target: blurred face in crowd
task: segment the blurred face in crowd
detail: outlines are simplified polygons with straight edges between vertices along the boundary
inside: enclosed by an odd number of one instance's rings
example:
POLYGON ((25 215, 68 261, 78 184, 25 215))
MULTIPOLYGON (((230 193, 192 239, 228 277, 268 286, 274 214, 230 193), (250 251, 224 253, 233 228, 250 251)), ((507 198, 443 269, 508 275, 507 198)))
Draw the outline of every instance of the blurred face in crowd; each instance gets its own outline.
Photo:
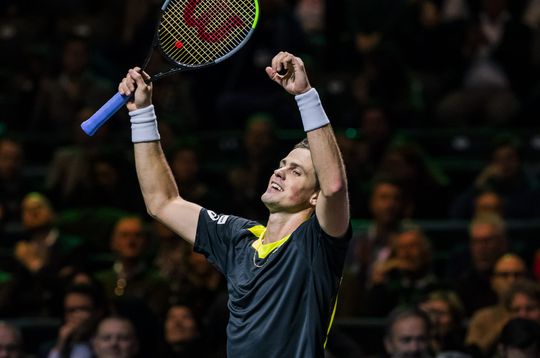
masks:
POLYGON ((501 299, 508 291, 514 282, 525 277, 526 273, 526 267, 524 261, 516 255, 512 255, 508 254, 501 257, 495 264, 491 280, 491 286, 501 299))
POLYGON ((522 292, 517 292, 512 298, 509 309, 512 316, 512 318, 522 318, 531 320, 536 322, 540 324, 540 302, 534 298, 522 292))
POLYGON ((136 259, 141 256, 146 244, 146 237, 143 228, 143 224, 139 218, 132 217, 130 218, 126 218, 120 219, 118 223, 117 223, 113 232, 112 243, 112 250, 118 254, 122 259, 136 259))
POLYGON ((99 324, 96 335, 92 341, 92 346, 97 358, 130 358, 135 356, 138 351, 138 345, 133 326, 128 320, 116 318, 106 318, 99 324))
POLYGON ((385 112, 380 108, 370 108, 363 113, 361 118, 360 129, 362 133, 369 142, 379 142, 383 141, 387 139, 390 133, 390 127, 385 112))
POLYGON ((428 314, 433 325, 432 326, 434 335, 441 337, 446 336, 452 329, 454 324, 450 306, 449 303, 442 299, 431 299, 420 304, 420 309, 421 309, 428 314))
POLYGON ((25 227, 30 230, 45 228, 51 225, 54 219, 54 213, 47 199, 39 194, 29 194, 23 199, 21 209, 22 207, 22 222, 25 227))
POLYGON ((428 264, 430 260, 430 254, 428 244, 422 236, 420 232, 413 230, 401 233, 395 237, 395 255, 397 259, 408 263, 408 270, 415 272, 425 268, 428 264))
POLYGON ((270 121, 263 118, 256 118, 251 120, 247 127, 243 137, 245 148, 253 158, 259 158, 273 153, 268 152, 271 150, 275 143, 276 138, 273 127, 270 121))
POLYGON ((77 326, 87 320, 91 317, 95 310, 95 306, 92 297, 81 293, 74 292, 67 294, 64 300, 64 314, 65 322, 72 323, 77 326))
POLYGON ((495 262, 505 250, 504 237, 502 233, 497 230, 494 226, 488 223, 478 223, 473 225, 470 232, 470 249, 474 264, 478 271, 483 272, 490 270, 493 266, 495 262))
POLYGON ((480 195, 475 199, 474 208, 474 212, 475 216, 485 214, 493 214, 502 215, 502 198, 494 192, 485 192, 480 195))
POLYGON ((420 317, 414 316, 406 316, 394 322, 389 336, 385 338, 384 344, 387 351, 392 358, 406 358, 425 357, 429 356, 428 351, 429 333, 427 332, 427 328, 424 322, 420 317))
POLYGON ((175 178, 180 182, 189 182, 195 180, 199 171, 199 167, 197 155, 193 150, 189 149, 179 149, 174 155, 171 165, 175 178))
POLYGON ((394 184, 388 183, 381 183, 376 185, 371 196, 370 206, 374 219, 379 223, 383 225, 391 225, 400 220, 403 214, 403 201, 400 188, 394 184))
POLYGON ((197 323, 193 316, 191 309, 185 306, 174 306, 169 309, 165 323, 165 338, 167 343, 171 344, 187 342, 197 338, 199 334, 197 323))
POLYGON ((10 140, 0 140, 0 178, 8 179, 12 179, 16 177, 19 173, 22 165, 22 150, 19 144, 10 140))
POLYGON ((22 357, 21 344, 21 338, 19 334, 12 327, 2 323, 0 323, 0 358, 18 358, 22 357))
POLYGON ((501 180, 507 180, 512 179, 518 176, 520 171, 521 165, 521 160, 517 151, 513 146, 509 145, 498 147, 495 151, 492 158, 492 165, 498 167, 498 172, 501 180))

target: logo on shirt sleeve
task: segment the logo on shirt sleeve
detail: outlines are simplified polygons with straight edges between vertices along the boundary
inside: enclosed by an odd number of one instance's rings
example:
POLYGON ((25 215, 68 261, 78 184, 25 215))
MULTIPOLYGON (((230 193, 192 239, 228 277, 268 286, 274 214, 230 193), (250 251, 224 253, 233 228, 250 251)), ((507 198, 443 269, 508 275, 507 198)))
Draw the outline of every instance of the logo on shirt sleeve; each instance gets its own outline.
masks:
POLYGON ((227 215, 219 215, 214 212, 210 210, 207 210, 207 213, 211 220, 213 221, 217 221, 217 224, 224 224, 227 220, 229 216, 227 215))

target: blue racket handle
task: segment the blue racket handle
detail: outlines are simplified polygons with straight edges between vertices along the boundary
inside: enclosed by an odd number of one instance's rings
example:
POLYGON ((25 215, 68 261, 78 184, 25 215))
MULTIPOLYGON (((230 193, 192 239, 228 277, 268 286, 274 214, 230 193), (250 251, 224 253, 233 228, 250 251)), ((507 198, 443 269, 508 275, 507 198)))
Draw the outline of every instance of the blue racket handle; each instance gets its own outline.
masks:
POLYGON ((127 103, 132 96, 128 96, 121 94, 118 92, 88 119, 81 124, 81 127, 87 135, 92 136, 101 126, 107 122, 109 118, 115 114, 121 107, 127 103))

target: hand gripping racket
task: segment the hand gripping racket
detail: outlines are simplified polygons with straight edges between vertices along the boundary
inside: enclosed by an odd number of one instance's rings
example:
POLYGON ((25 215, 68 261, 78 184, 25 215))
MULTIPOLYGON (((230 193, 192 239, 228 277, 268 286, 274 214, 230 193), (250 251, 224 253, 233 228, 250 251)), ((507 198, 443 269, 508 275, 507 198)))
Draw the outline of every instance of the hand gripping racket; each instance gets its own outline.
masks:
MULTIPOLYGON (((198 69, 219 63, 236 53, 250 38, 257 24, 259 13, 258 0, 166 0, 161 8, 160 17, 152 46, 142 68, 146 69, 155 47, 159 48, 162 55, 167 59, 171 66, 168 70, 160 72, 152 76, 147 82, 151 82, 180 71, 198 69)), ((112 116, 124 105, 128 102, 131 97, 117 93, 88 119, 82 123, 81 127, 85 133, 91 136, 112 116)))

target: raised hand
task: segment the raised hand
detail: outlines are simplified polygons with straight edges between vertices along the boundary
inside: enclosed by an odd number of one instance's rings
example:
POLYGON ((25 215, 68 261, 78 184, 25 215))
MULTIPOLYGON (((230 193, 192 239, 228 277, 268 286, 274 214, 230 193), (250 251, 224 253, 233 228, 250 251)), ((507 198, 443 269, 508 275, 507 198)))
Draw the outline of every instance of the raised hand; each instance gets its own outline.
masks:
POLYGON ((311 88, 303 62, 300 58, 293 55, 287 52, 279 52, 272 60, 271 66, 266 67, 265 71, 272 80, 282 86, 289 94, 298 95, 304 93, 310 90, 311 88), (282 70, 287 70, 284 75, 279 74, 282 70))

